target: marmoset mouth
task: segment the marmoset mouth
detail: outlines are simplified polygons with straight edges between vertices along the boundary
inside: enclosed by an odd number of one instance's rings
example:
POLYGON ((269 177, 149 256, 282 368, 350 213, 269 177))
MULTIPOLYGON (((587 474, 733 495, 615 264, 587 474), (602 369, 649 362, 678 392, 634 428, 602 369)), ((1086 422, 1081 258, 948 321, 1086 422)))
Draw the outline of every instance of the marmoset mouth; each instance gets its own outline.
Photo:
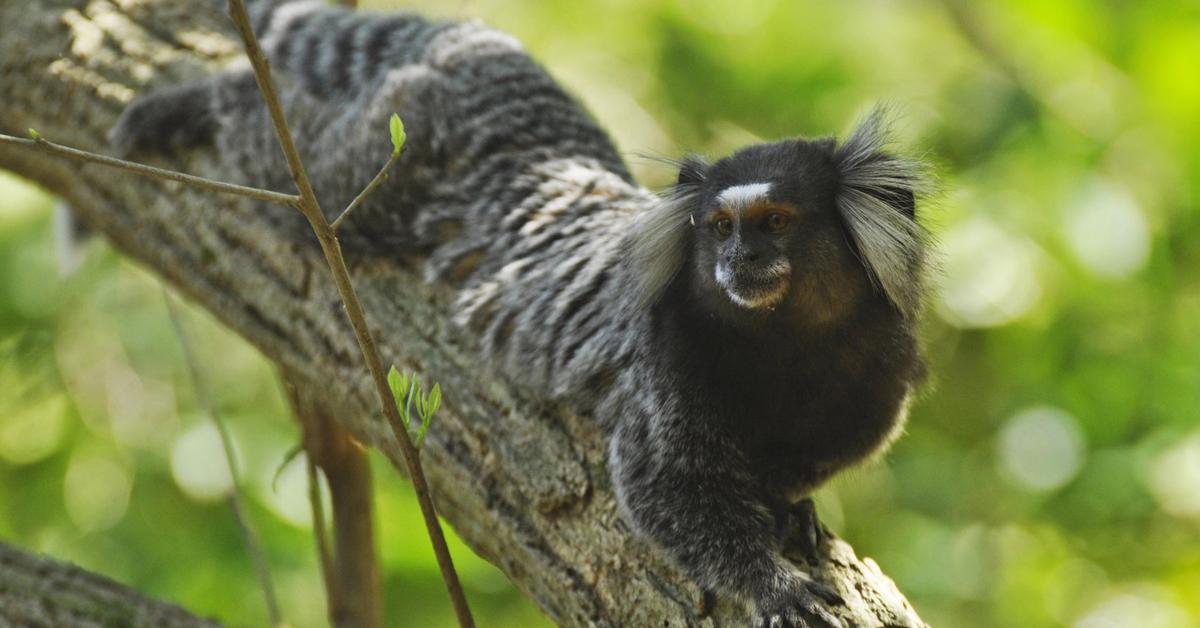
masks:
POLYGON ((726 266, 718 265, 715 274, 716 281, 736 305, 749 309, 755 309, 773 306, 781 301, 787 292, 791 270, 790 264, 785 260, 781 260, 762 268, 730 270, 726 266))

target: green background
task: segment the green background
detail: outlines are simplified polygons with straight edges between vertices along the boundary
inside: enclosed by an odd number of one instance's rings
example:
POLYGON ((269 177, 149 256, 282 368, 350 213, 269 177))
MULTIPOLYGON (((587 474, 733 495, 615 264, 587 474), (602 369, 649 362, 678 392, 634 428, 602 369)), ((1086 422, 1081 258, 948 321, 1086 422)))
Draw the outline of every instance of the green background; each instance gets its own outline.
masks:
MULTIPOLYGON (((925 330, 935 380, 913 409, 908 433, 884 461, 846 474, 818 495, 823 519, 896 580, 925 619, 938 626, 1183 626, 1200 624, 1200 91, 1200 4, 1157 0, 962 2, 703 0, 472 1, 410 4, 439 14, 476 17, 514 33, 606 124, 647 184, 660 187, 673 173, 640 155, 721 154, 747 143, 786 136, 842 133, 875 101, 897 105, 899 144, 935 164, 943 191, 921 209, 939 242, 939 265, 925 330)), ((71 561, 235 625, 263 625, 265 616, 250 564, 225 501, 228 480, 214 433, 197 404, 156 278, 96 242, 75 275, 58 280, 51 236, 51 196, 0 173, 0 539, 71 561)), ((184 321, 218 405, 235 433, 252 518, 266 544, 288 622, 296 626, 322 626, 324 609, 310 532, 302 461, 286 465, 274 487, 272 477, 297 437, 272 368, 245 343, 191 307, 184 321)), ((378 513, 389 625, 438 626, 452 623, 409 487, 376 458, 378 513)), ((549 623, 499 573, 456 543, 454 552, 481 626, 529 626, 549 623)))

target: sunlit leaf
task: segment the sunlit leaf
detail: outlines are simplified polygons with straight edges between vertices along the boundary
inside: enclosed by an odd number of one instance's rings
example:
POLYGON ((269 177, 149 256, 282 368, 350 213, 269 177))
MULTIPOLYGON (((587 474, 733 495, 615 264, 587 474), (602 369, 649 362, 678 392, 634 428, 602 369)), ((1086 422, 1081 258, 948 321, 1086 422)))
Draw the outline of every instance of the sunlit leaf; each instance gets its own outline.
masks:
POLYGON ((393 155, 399 155, 406 140, 406 135, 403 123, 398 114, 393 113, 390 120, 390 127, 391 139, 393 147, 393 155))

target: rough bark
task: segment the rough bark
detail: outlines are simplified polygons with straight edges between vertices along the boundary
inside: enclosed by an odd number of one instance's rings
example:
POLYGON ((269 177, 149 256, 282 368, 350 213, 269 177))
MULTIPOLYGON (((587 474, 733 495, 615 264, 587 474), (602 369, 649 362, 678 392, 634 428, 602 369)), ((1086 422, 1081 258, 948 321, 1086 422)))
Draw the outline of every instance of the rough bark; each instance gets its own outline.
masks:
POLYGON ((220 625, 211 620, 198 618, 176 606, 148 598, 136 591, 107 579, 87 572, 75 566, 30 554, 0 543, 0 626, 18 626, 28 628, 77 627, 82 628, 104 628, 118 626, 133 628, 215 628, 220 625))
MULTIPOLYGON (((422 451, 440 513, 476 551, 500 567, 559 624, 628 626, 743 625, 747 612, 729 599, 705 609, 701 593, 649 547, 632 536, 616 510, 604 465, 601 436, 587 418, 531 397, 520 388, 481 370, 467 340, 448 323, 446 294, 426 285, 401 263, 375 259, 351 269, 385 360, 441 382, 447 397, 422 451)), ((325 391, 340 420, 356 438, 381 450, 402 470, 390 428, 367 410, 375 407, 370 381, 317 247, 302 247, 276 236, 251 204, 16 148, 0 147, 0 164, 65 198, 88 224, 105 234, 119 250, 149 267, 212 312, 294 376, 325 391)), ((205 73, 239 53, 219 2, 126 0, 0 0, 0 132, 23 136, 31 126, 53 141, 103 152, 106 133, 126 101, 142 89, 205 73)), ((833 612, 854 626, 923 626, 905 598, 871 560, 858 560, 849 546, 835 539, 821 548, 826 557, 815 576, 833 586, 847 601, 833 612)), ((200 152, 161 165, 225 179, 212 154, 200 152)))

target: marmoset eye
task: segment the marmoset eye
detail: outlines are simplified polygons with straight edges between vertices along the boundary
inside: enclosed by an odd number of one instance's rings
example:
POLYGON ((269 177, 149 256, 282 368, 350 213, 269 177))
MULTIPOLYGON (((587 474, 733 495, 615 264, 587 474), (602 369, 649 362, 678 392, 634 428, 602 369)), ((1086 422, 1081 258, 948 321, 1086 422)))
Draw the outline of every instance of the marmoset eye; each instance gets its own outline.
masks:
POLYGON ((733 228, 733 223, 731 219, 727 217, 723 217, 716 220, 713 224, 714 231, 721 237, 726 237, 732 234, 733 228))
POLYGON ((791 218, 785 214, 777 212, 773 212, 767 216, 764 224, 767 231, 774 233, 779 232, 786 228, 791 223, 791 218))

